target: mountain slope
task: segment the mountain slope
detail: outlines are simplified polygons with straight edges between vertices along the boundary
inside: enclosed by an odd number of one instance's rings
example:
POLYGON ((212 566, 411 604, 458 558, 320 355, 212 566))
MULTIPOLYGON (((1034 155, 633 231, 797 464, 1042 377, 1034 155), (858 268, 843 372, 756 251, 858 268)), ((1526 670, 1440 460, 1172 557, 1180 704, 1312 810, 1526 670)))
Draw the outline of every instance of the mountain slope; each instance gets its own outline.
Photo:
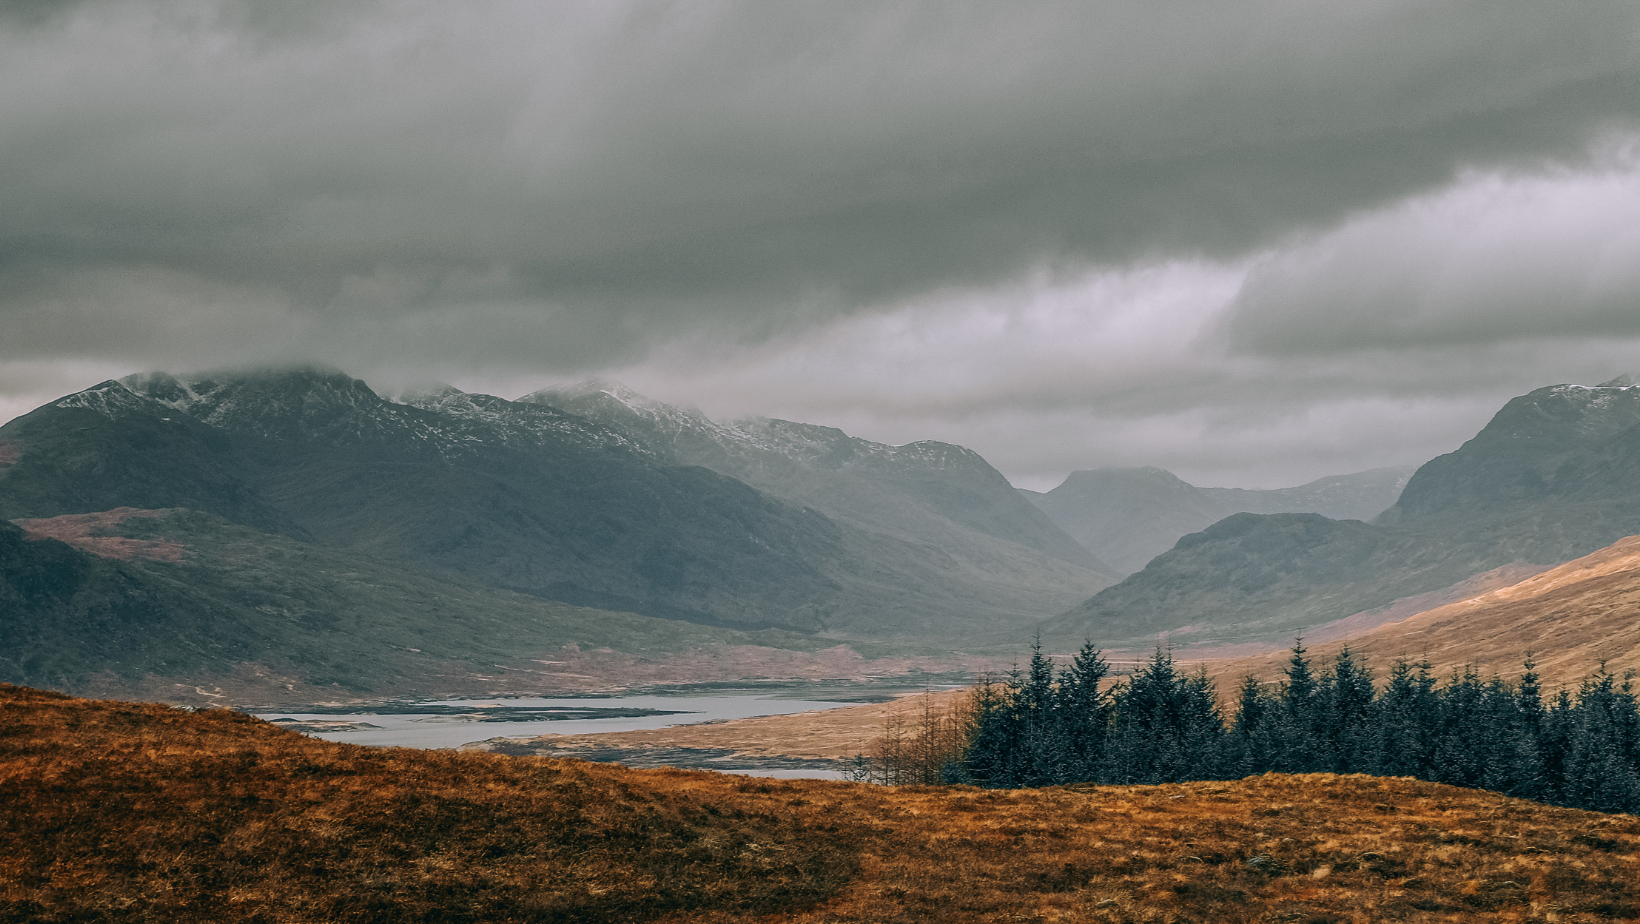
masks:
POLYGON ((127 508, 103 513, 0 523, 0 680, 75 689, 128 687, 151 676, 192 682, 250 671, 270 690, 288 682, 355 695, 433 693, 489 687, 488 675, 510 672, 514 684, 550 683, 533 658, 551 657, 567 644, 654 656, 698 646, 759 643, 812 648, 804 639, 786 634, 749 634, 630 614, 591 610, 412 573, 365 555, 261 533, 206 513, 184 510, 143 511, 127 508))
POLYGON ((269 532, 359 551, 438 575, 575 604, 748 630, 771 628, 836 635, 968 634, 1039 619, 1110 583, 1098 573, 1023 545, 952 527, 973 542, 942 545, 837 520, 705 467, 680 463, 605 425, 538 402, 517 402, 448 390, 396 402, 383 400, 361 381, 325 369, 187 376, 152 374, 106 383, 43 407, 0 428, 9 464, 0 469, 0 518, 45 517, 123 507, 188 507, 269 532))
MULTIPOLYGON (((1426 611, 1338 642, 1314 647, 1310 656, 1317 665, 1328 662, 1344 644, 1382 673, 1395 658, 1428 659, 1437 677, 1472 666, 1484 673, 1497 672, 1508 678, 1517 674, 1528 651, 1545 685, 1576 684, 1600 664, 1616 675, 1640 668, 1640 623, 1633 615, 1640 607, 1640 536, 1634 536, 1509 586, 1426 611)), ((1276 678, 1286 661, 1285 654, 1237 660, 1214 668, 1214 674, 1238 679, 1250 673, 1267 678, 1276 678)))
POLYGON ((1554 386, 1511 400, 1476 437, 1458 450, 1424 465, 1409 481, 1399 501, 1372 524, 1317 520, 1298 522, 1289 515, 1239 515, 1185 540, 1142 570, 1047 624, 1046 634, 1062 642, 1082 636, 1129 640, 1190 626, 1208 638, 1273 638, 1390 603, 1394 599, 1442 589, 1473 575, 1509 564, 1553 565, 1576 558, 1640 531, 1640 423, 1640 387, 1610 382, 1602 386, 1554 386))
POLYGON ((1109 569, 1015 492, 1004 477, 972 450, 931 440, 893 447, 850 436, 834 428, 774 419, 755 418, 719 424, 696 412, 674 408, 612 383, 596 382, 539 391, 520 400, 557 406, 615 429, 654 452, 682 463, 711 468, 781 497, 881 532, 945 547, 973 542, 971 534, 999 539, 1097 572, 1109 569))
MULTIPOLYGON (((1539 389, 1509 401, 1476 436, 1454 452, 1439 457, 1419 468, 1381 522, 1399 524, 1478 514, 1492 516, 1502 511, 1535 506, 1549 500, 1574 500, 1596 457, 1622 444, 1640 424, 1640 387, 1609 384, 1600 386, 1559 385, 1539 389)), ((1640 471, 1623 465, 1596 493, 1606 496, 1640 485, 1640 471)))
POLYGON ((261 529, 302 537, 304 531, 269 502, 248 478, 249 462, 237 449, 229 434, 136 393, 121 383, 108 381, 50 404, 0 426, 0 444, 9 447, 13 462, 0 470, 0 519, 98 511, 121 507, 145 509, 184 507, 213 511, 228 519, 261 529))
POLYGON ((1236 513, 1315 513, 1334 519, 1369 519, 1392 505, 1413 470, 1409 467, 1387 468, 1323 478, 1297 487, 1271 490, 1195 487, 1160 468, 1144 467, 1074 471, 1061 485, 1046 493, 1020 492, 1081 544, 1125 575, 1137 572, 1158 555, 1172 548, 1178 539, 1236 513))
POLYGON ((837 585, 816 566, 841 558, 837 528, 823 517, 774 502, 737 482, 700 470, 662 464, 609 431, 553 409, 527 406, 498 419, 439 413, 385 402, 360 382, 334 372, 296 370, 196 378, 186 385, 169 376, 136 377, 61 400, 0 428, 0 438, 22 447, 21 458, 0 475, 0 513, 11 518, 87 511, 80 484, 101 484, 97 503, 138 507, 161 485, 170 504, 213 512, 225 518, 447 570, 487 584, 577 603, 750 628, 779 625, 813 631, 822 628, 823 602, 836 596, 837 585), (227 472, 227 482, 177 477, 179 446, 202 457, 182 456, 183 468, 227 472), (123 476, 111 484, 102 475, 110 470, 123 476))
MULTIPOLYGON (((1224 641, 1272 637, 1390 603, 1406 594, 1404 564, 1421 547, 1417 535, 1354 521, 1335 521, 1313 514, 1236 514, 1182 539, 1135 574, 1042 626, 1043 636, 1064 645, 1089 636, 1102 644, 1145 643, 1157 632, 1172 632, 1224 641)), ((1472 574, 1461 565, 1417 585, 1421 591, 1446 586, 1472 574)))

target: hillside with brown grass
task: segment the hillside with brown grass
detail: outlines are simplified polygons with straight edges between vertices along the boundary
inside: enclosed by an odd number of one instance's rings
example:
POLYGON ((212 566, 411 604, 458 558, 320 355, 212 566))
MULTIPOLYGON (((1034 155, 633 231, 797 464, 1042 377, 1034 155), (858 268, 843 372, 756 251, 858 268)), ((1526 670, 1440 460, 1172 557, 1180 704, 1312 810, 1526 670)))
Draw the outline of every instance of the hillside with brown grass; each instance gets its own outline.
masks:
MULTIPOLYGON (((1381 669, 1397 658, 1428 659, 1438 675, 1473 665, 1484 674, 1497 673, 1507 678, 1518 674, 1526 651, 1532 651, 1544 683, 1574 686, 1602 663, 1614 674, 1640 669, 1640 536, 1635 536, 1505 587, 1422 612, 1349 638, 1311 647, 1310 656, 1318 666, 1327 663, 1343 645, 1381 669)), ((1220 680, 1220 688, 1248 674, 1276 680, 1287 661, 1287 652, 1275 652, 1209 665, 1209 672, 1220 680)))
POLYGON ((64 515, 50 518, 22 519, 15 522, 30 540, 55 539, 81 550, 101 557, 119 560, 137 558, 173 562, 181 561, 186 555, 187 549, 179 543, 165 539, 132 539, 113 532, 124 522, 134 517, 146 519, 163 517, 166 512, 123 507, 97 513, 64 515))
POLYGON ((86 701, 14 687, 0 691, 0 921, 756 921, 843 922, 1023 920, 1137 922, 1602 921, 1640 918, 1640 819, 1563 809, 1405 779, 1269 775, 1236 782, 1004 791, 769 780, 486 754, 361 748, 307 739, 224 709, 192 714, 162 705, 86 701))

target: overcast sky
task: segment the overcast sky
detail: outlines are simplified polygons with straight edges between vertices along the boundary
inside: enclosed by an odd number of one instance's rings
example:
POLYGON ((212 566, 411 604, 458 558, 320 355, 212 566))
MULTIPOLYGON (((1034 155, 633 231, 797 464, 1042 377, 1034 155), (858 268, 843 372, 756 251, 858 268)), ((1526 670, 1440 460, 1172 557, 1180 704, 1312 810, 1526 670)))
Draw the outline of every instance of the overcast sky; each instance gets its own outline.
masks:
POLYGON ((547 384, 600 375, 719 417, 756 414, 825 423, 887 443, 939 438, 976 448, 1020 486, 1049 488, 1073 469, 1153 463, 1198 484, 1273 487, 1380 465, 1422 462, 1467 440, 1507 398, 1549 383, 1596 383, 1640 368, 1640 4, 1494 2, 896 3, 351 2, 340 0, 10 2, 0 3, 0 421, 116 374, 295 361, 330 363, 385 389, 431 379, 511 398, 547 384))

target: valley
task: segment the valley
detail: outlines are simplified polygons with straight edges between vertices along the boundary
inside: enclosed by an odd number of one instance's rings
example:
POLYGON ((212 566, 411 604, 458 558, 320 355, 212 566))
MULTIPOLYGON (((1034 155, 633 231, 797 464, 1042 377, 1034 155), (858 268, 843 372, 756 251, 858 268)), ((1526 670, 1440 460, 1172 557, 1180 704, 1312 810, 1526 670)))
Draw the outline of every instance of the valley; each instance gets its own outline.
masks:
MULTIPOLYGON (((1186 660, 1224 663, 1285 647, 1296 634, 1329 645, 1517 582, 1640 530, 1630 446, 1640 428, 1640 387, 1555 385, 1515 399, 1461 449, 1417 469, 1377 469, 1268 492, 1195 487, 1157 468, 1076 472, 1049 493, 1018 492, 977 454, 945 443, 877 444, 828 428, 766 418, 718 422, 605 382, 543 390, 513 401, 437 386, 385 396, 335 370, 297 369, 185 376, 142 374, 70 395, 0 428, 8 465, 0 472, 0 594, 11 603, 0 629, 5 679, 91 694, 246 706, 440 697, 606 692, 719 683, 969 678, 1008 671, 1037 632, 1049 651, 1069 652, 1090 638, 1121 660, 1138 661, 1162 639, 1186 660)), ((1544 627, 1493 644, 1547 647, 1569 636, 1544 627)), ((1571 644, 1566 663, 1607 655, 1571 644)))
POLYGON ((8 0, 0 20, 0 924, 1599 924, 1640 919, 1640 3, 767 3, 755 1, 8 0))

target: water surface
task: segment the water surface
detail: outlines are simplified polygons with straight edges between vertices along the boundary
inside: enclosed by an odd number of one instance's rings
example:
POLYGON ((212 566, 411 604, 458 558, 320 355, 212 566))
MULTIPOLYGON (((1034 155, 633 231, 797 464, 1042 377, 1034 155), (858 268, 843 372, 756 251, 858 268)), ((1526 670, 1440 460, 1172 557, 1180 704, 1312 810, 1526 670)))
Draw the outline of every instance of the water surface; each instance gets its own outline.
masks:
POLYGON ((749 693, 705 695, 647 695, 606 697, 548 698, 528 697, 431 701, 420 704, 434 708, 424 712, 411 711, 416 704, 396 704, 389 710, 362 709, 358 712, 258 711, 256 717, 269 721, 287 720, 369 726, 351 730, 307 732, 325 740, 363 745, 426 748, 450 748, 495 737, 521 738, 549 734, 569 735, 642 730, 717 721, 830 709, 859 704, 855 702, 795 699, 749 693), (542 710, 564 710, 582 714, 598 709, 619 710, 655 710, 666 714, 541 720, 542 710), (507 716, 511 709, 526 720, 510 721, 507 716))

